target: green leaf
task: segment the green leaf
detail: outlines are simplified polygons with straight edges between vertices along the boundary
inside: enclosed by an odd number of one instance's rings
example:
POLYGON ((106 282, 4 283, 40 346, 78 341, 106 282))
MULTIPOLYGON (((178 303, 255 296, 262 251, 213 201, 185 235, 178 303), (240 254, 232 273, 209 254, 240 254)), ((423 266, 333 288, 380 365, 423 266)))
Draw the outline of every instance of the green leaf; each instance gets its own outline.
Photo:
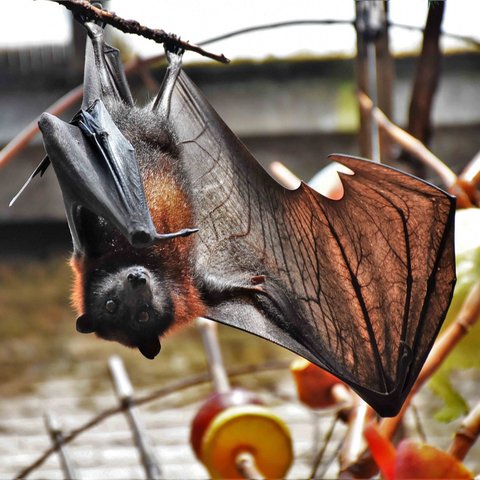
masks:
MULTIPOLYGON (((452 302, 441 332, 454 322, 467 295, 471 288, 480 278, 480 209, 468 209, 457 212, 456 217, 455 231, 456 253, 457 281, 452 302)), ((467 335, 462 339, 446 359, 428 384, 432 389, 445 403, 443 407, 435 413, 435 418, 441 421, 448 422, 469 411, 468 405, 462 396, 453 386, 450 379, 453 372, 460 369, 480 368, 480 322, 478 321, 467 335)))

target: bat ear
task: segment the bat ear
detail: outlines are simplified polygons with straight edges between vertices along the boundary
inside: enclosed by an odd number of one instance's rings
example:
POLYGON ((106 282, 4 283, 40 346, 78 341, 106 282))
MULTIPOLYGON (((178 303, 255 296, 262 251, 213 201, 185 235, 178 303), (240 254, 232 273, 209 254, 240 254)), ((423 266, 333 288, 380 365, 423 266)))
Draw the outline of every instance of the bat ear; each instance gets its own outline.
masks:
POLYGON ((76 330, 80 333, 89 334, 87 333, 91 333, 95 332, 93 322, 90 317, 86 314, 84 314, 77 318, 76 323, 76 330))
POLYGON ((160 342, 157 336, 153 336, 155 337, 145 340, 138 344, 138 348, 141 353, 147 358, 153 360, 160 351, 161 347, 160 342))

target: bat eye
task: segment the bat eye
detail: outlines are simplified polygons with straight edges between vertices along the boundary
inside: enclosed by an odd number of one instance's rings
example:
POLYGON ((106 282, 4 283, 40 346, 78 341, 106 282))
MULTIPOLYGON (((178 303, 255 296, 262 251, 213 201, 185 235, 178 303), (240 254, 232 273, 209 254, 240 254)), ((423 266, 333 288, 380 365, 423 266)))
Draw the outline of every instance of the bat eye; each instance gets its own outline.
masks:
POLYGON ((148 321, 149 319, 149 314, 147 311, 143 311, 138 315, 138 319, 137 319, 139 323, 144 323, 148 321))
POLYGON ((117 310, 117 304, 114 300, 108 299, 105 305, 106 312, 113 313, 117 310))

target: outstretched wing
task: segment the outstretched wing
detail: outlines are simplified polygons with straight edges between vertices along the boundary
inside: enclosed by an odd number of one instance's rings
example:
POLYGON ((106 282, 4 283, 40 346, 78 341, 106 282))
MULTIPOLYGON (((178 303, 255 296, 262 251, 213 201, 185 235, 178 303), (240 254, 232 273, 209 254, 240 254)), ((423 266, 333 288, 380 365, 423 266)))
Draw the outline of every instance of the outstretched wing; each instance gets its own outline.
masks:
POLYGON ((209 317, 268 339, 305 357, 339 377, 351 386, 383 416, 396 415, 417 377, 442 323, 449 305, 455 281, 453 234, 454 199, 434 186, 397 170, 356 158, 337 155, 332 157, 352 170, 354 175, 341 174, 344 190, 343 199, 336 201, 325 198, 304 184, 294 191, 285 190, 267 174, 222 120, 192 82, 182 72, 174 90, 169 120, 180 141, 184 166, 190 178, 195 206, 196 224, 199 228, 195 262, 199 278, 206 282, 213 278, 216 284, 239 286, 238 294, 209 296, 209 317), (251 287, 259 277, 262 285, 251 287))

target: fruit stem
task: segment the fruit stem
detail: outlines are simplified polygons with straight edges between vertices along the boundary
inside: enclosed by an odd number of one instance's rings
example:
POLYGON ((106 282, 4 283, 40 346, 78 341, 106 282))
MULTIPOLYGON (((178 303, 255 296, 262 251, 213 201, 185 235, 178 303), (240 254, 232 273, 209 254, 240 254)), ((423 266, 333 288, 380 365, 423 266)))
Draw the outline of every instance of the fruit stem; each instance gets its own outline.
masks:
POLYGON ((238 472, 244 479, 251 480, 262 480, 266 478, 261 474, 257 468, 254 456, 249 452, 245 451, 241 451, 236 457, 235 461, 238 472))

